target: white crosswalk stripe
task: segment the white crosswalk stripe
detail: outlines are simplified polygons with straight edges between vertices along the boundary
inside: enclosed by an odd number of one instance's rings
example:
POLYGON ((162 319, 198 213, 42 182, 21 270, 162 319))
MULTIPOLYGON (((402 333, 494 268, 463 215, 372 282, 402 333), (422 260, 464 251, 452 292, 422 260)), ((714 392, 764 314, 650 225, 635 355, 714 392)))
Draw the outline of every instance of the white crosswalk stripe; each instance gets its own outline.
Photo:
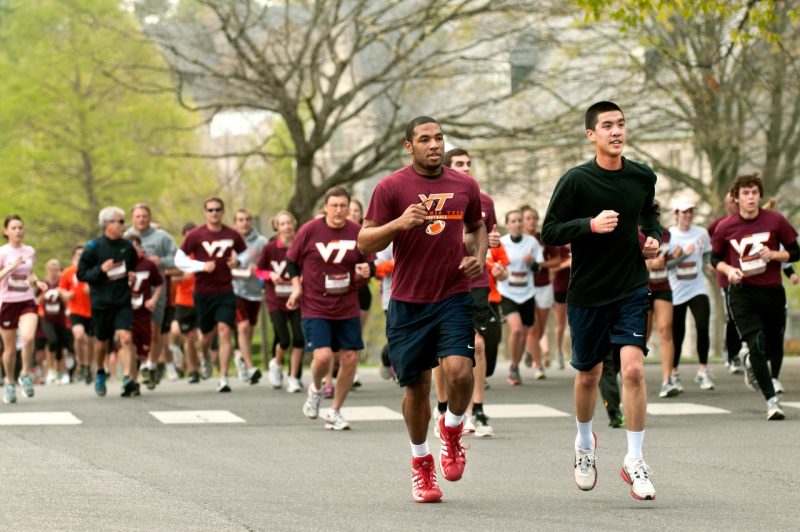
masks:
POLYGON ((70 412, 19 412, 17 413, 6 413, 0 414, 0 425, 6 426, 21 425, 77 425, 83 422, 70 412))
POLYGON ((649 403, 647 407, 647 413, 654 416, 683 415, 714 414, 730 414, 730 410, 700 404, 690 403, 678 403, 671 402, 667 403, 649 403))
POLYGON ((484 411, 489 418, 531 418, 554 417, 562 417, 571 416, 571 414, 540 404, 491 404, 484 406, 484 411))
POLYGON ((188 410, 186 411, 154 411, 148 412, 163 424, 192 424, 215 423, 245 423, 245 420, 226 410, 188 410))

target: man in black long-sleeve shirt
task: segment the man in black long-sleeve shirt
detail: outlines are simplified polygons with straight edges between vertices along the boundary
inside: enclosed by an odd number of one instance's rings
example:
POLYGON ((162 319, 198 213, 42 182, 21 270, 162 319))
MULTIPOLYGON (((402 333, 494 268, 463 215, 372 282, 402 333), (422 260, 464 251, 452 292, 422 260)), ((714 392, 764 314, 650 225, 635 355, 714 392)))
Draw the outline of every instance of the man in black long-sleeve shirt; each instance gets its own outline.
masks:
POLYGON ((106 395, 106 373, 104 367, 105 359, 108 352, 108 342, 113 340, 115 333, 119 340, 120 347, 119 351, 125 367, 126 378, 123 384, 122 396, 138 395, 138 384, 129 377, 132 365, 136 363, 131 334, 132 318, 131 292, 129 283, 135 280, 135 273, 137 254, 132 244, 122 237, 125 228, 124 211, 116 207, 106 207, 99 212, 99 223, 104 232, 101 236, 88 242, 79 260, 77 272, 78 280, 89 283, 94 333, 96 340, 97 373, 95 381, 95 393, 101 397, 106 395))
POLYGON ((595 157, 590 161, 569 170, 559 181, 551 199, 542 229, 544 243, 553 247, 572 243, 572 267, 567 297, 569 322, 573 341, 572 366, 578 370, 574 388, 578 434, 575 443, 574 479, 581 490, 591 490, 596 482, 595 454, 596 436, 592 431, 592 420, 605 356, 611 351, 619 357, 623 384, 623 400, 629 448, 620 475, 631 487, 631 495, 638 499, 655 499, 655 492, 649 477, 650 469, 641 458, 646 409, 646 388, 644 379, 643 360, 646 353, 646 300, 648 292, 648 278, 644 257, 652 258, 657 253, 661 236, 657 207, 654 202, 656 176, 648 166, 625 159, 622 155, 625 139, 625 120, 621 109, 613 102, 597 102, 586 111, 586 135, 595 145, 595 157), (637 228, 640 224, 646 239, 643 251, 639 246, 637 228))

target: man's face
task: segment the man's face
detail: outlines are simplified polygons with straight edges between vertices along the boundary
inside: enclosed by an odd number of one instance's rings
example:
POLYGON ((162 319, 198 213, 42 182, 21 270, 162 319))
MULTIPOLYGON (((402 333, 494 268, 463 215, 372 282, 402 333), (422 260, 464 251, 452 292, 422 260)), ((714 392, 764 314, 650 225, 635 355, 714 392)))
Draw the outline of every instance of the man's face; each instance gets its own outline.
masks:
POLYGON ((210 201, 206 203, 204 210, 204 215, 207 223, 214 225, 220 224, 224 211, 222 204, 216 201, 210 201))
POLYGON ((470 156, 465 154, 466 155, 456 155, 451 158, 451 168, 463 173, 471 176, 471 160, 470 156))
POLYGON ((414 162, 417 166, 426 170, 432 173, 438 172, 441 166, 444 143, 443 136, 440 126, 436 123, 426 123, 417 126, 414 130, 412 142, 406 141, 404 145, 407 151, 412 157, 414 162))
POLYGON ((761 194, 757 185, 753 185, 748 187, 740 187, 738 193, 737 199, 739 206, 739 212, 743 214, 751 214, 757 212, 761 201, 761 194))
POLYGON ((132 223, 134 228, 139 232, 144 231, 150 227, 151 220, 151 216, 148 210, 144 208, 137 208, 132 211, 132 223))
POLYGON ((617 110, 604 112, 599 114, 594 130, 587 130, 587 136, 595 145, 597 154, 615 157, 621 156, 626 138, 625 121, 623 114, 617 110))
POLYGON ((249 213, 243 212, 239 212, 235 214, 234 224, 235 228, 240 235, 245 236, 251 232, 253 228, 253 216, 249 213))
POLYGON ((324 206, 324 210, 326 218, 326 222, 329 226, 336 227, 340 227, 345 224, 349 211, 349 199, 345 196, 330 196, 324 206))
POLYGON ((534 233, 538 228, 539 216, 537 211, 533 210, 527 210, 523 212, 523 227, 525 232, 529 234, 534 233))

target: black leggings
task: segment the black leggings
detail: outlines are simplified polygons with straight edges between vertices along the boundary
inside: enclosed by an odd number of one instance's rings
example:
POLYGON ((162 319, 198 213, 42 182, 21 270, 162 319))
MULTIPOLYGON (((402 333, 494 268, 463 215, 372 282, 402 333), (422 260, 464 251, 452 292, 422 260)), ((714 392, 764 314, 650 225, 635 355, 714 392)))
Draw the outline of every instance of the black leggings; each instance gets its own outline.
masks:
POLYGON ((697 351, 700 364, 707 364, 710 345, 709 330, 710 308, 709 298, 705 294, 701 294, 694 297, 686 302, 679 305, 673 305, 673 336, 675 352, 673 367, 678 368, 680 360, 683 341, 685 336, 686 318, 687 308, 690 309, 696 324, 697 351))
POLYGON ((287 350, 291 346, 295 348, 304 348, 304 339, 301 326, 300 311, 297 310, 286 312, 279 310, 270 312, 270 316, 276 336, 277 343, 283 350, 287 350), (291 335, 290 332, 290 325, 291 327, 291 335))

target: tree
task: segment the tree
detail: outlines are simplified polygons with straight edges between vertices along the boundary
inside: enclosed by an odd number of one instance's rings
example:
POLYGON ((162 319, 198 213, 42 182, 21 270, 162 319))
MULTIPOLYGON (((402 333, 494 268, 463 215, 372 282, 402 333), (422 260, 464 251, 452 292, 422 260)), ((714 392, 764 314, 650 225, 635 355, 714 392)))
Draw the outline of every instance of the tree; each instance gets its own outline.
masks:
POLYGON ((289 135, 282 152, 265 149, 274 130, 269 129, 249 147, 209 154, 217 157, 233 155, 264 160, 291 158, 294 168, 294 188, 288 206, 301 220, 308 219, 323 192, 333 185, 349 185, 399 166, 403 128, 408 120, 419 114, 434 114, 449 135, 462 138, 484 138, 524 130, 510 125, 495 111, 500 103, 524 98, 524 92, 511 92, 508 58, 509 45, 531 24, 531 14, 543 8, 524 1, 502 0, 466 0, 429 3, 356 0, 289 0, 282 2, 211 0, 182 1, 178 14, 149 26, 146 31, 163 49, 176 79, 178 99, 187 108, 205 113, 209 121, 219 112, 237 110, 266 112, 278 119, 289 135))
POLYGON ((151 66, 150 79, 162 77, 163 61, 153 46, 140 39, 129 44, 121 33, 107 30, 113 24, 136 28, 130 14, 120 11, 117 0, 10 0, 0 20, 0 152, 0 170, 4 178, 5 210, 19 212, 28 223, 30 239, 44 257, 57 253, 66 258, 73 244, 98 234, 97 215, 100 208, 113 203, 125 209, 138 200, 158 203, 163 188, 176 186, 179 180, 191 178, 196 192, 208 189, 204 168, 194 163, 182 164, 154 154, 156 149, 188 147, 195 141, 186 112, 168 95, 135 92, 118 83, 119 65, 131 59, 151 66))

